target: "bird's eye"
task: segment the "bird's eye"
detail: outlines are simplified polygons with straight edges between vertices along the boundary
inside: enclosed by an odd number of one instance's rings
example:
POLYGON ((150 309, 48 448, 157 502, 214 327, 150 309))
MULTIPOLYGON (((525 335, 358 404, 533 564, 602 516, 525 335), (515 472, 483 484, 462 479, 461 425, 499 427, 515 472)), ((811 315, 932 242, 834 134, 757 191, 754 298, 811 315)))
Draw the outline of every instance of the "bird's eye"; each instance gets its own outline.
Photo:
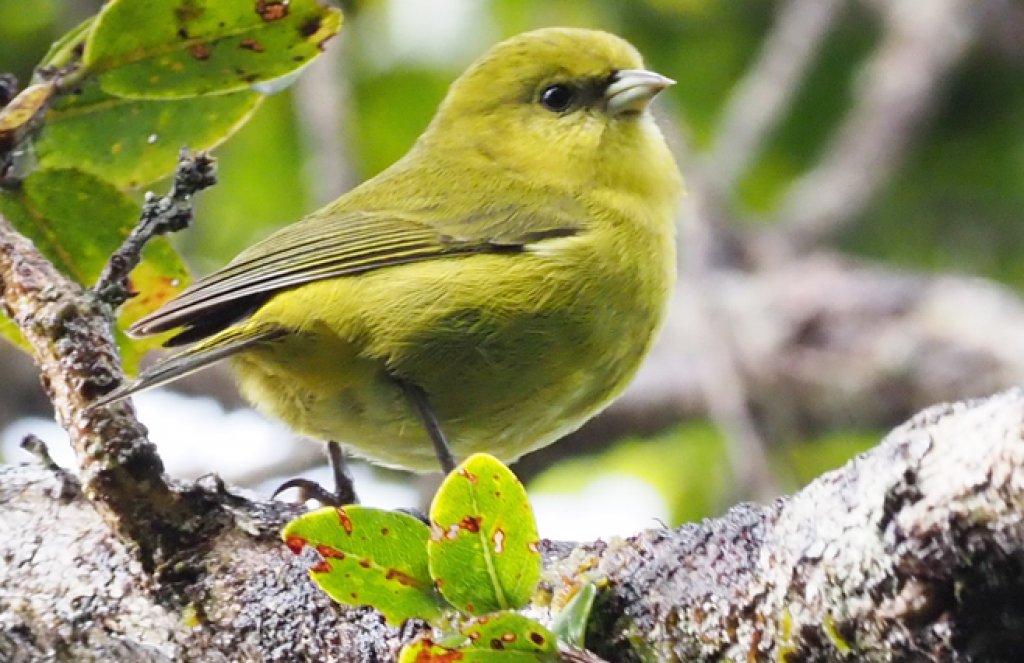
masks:
POLYGON ((569 86, 562 84, 549 85, 540 95, 540 103, 547 109, 553 112, 564 112, 572 103, 575 97, 574 90, 569 86))

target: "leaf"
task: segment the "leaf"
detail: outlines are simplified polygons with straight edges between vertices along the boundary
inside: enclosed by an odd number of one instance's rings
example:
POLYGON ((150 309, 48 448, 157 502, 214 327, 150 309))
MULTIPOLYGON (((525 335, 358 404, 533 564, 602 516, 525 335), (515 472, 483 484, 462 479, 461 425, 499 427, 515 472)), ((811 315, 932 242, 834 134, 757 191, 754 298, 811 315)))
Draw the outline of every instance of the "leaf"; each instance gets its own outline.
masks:
POLYGON ((27 340, 26 340, 17 326, 6 314, 0 311, 0 337, 6 338, 10 342, 16 347, 26 352, 31 352, 31 348, 27 340))
POLYGON ((588 582, 583 585, 572 599, 558 615, 552 629, 559 641, 584 650, 586 630, 596 595, 596 585, 592 582, 588 582))
POLYGON ((20 191, 0 192, 0 209, 9 219, 18 231, 30 238, 41 252, 67 275, 83 285, 91 285, 99 275, 110 253, 117 248, 138 218, 139 208, 133 201, 111 184, 82 171, 71 169, 39 169, 29 174, 23 182, 20 191))
MULTIPOLYGON (((73 169, 44 169, 35 170, 27 176, 19 190, 0 192, 0 212, 23 234, 33 241, 38 249, 62 271, 80 284, 88 286, 95 282, 113 251, 117 249, 138 220, 140 209, 133 201, 111 184, 88 173, 73 169)), ((143 251, 143 260, 129 277, 136 290, 148 289, 142 296, 124 307, 119 318, 119 329, 154 309, 187 285, 187 273, 178 256, 163 238, 156 238, 143 251)), ((126 371, 134 372, 143 353, 161 342, 159 338, 130 342, 121 334, 118 338, 126 371)))
POLYGON ((427 567, 426 544, 429 533, 428 527, 415 518, 403 513, 369 508, 356 505, 342 508, 323 508, 303 515, 287 524, 281 535, 293 553, 298 553, 306 546, 313 547, 323 559, 309 570, 312 580, 336 602, 349 605, 370 605, 382 613, 389 623, 398 624, 410 618, 419 618, 430 621, 440 616, 444 603, 435 591, 427 567))
POLYGON ((536 523, 523 486, 507 467, 488 454, 475 454, 446 477, 433 501, 430 512, 431 532, 427 548, 431 574, 443 596, 459 610, 471 614, 480 614, 521 607, 528 602, 539 580, 541 564, 536 523))
POLYGON ((537 622, 514 612, 504 612, 487 615, 471 622, 460 631, 466 643, 454 647, 436 643, 429 639, 420 640, 403 648, 398 663, 450 663, 456 661, 467 663, 532 663, 556 660, 557 647, 554 634, 537 622))
POLYGON ((39 67, 62 67, 78 59, 81 55, 95 21, 96 16, 91 16, 65 34, 52 45, 40 62, 39 67))
POLYGON ((248 120, 263 98, 259 94, 247 90, 221 95, 174 100, 143 100, 119 98, 105 94, 96 83, 86 83, 81 94, 64 96, 47 114, 44 127, 35 143, 40 165, 52 168, 75 167, 102 177, 121 187, 135 188, 172 174, 177 162, 177 155, 182 144, 197 150, 211 149, 225 140, 248 120))
POLYGON ((343 19, 340 10, 323 5, 316 0, 250 0, 226 2, 222 0, 111 0, 101 11, 86 46, 83 62, 89 72, 97 75, 104 91, 113 95, 136 98, 176 98, 240 90, 253 84, 279 78, 303 66, 321 53, 324 42, 339 31, 343 19))

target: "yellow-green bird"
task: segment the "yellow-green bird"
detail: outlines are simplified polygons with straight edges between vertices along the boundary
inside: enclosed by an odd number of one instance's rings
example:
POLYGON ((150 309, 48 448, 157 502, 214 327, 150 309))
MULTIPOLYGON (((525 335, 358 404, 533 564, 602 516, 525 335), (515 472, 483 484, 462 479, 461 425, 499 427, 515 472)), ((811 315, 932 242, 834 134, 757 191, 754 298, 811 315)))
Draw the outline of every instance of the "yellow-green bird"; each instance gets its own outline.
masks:
POLYGON ((179 329, 168 345, 192 344, 104 398, 110 402, 229 358, 244 395, 259 409, 279 418, 304 435, 342 443, 356 454, 381 464, 425 472, 483 450, 509 462, 576 429, 622 392, 643 359, 663 318, 676 273, 673 217, 682 186, 678 169, 647 107, 651 99, 673 81, 645 69, 636 48, 611 33, 552 27, 521 34, 495 45, 455 81, 432 121, 407 154, 388 169, 296 223, 245 250, 222 269, 202 279, 131 328, 139 336, 179 329))

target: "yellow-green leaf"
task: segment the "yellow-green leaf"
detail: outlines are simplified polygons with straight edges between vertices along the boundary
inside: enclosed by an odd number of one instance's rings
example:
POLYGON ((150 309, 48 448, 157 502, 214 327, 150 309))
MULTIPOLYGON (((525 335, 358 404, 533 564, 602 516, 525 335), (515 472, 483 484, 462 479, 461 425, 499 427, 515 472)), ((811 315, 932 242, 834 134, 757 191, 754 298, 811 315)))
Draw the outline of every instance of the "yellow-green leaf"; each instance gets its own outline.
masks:
POLYGON ((282 532, 282 537, 292 551, 298 553, 306 546, 314 548, 322 559, 309 571, 312 578, 334 601, 349 605, 370 605, 379 611, 390 623, 397 624, 414 617, 432 621, 441 614, 444 604, 436 592, 428 572, 426 553, 427 525, 404 513, 369 508, 355 505, 342 508, 323 508, 303 515, 289 523, 282 532))
POLYGON ((15 323, 0 310, 0 337, 5 338, 14 345, 23 351, 30 352, 31 348, 15 323))
POLYGON ((225 140, 247 121, 262 99, 260 94, 247 90, 221 95, 170 100, 126 99, 105 94, 94 82, 85 84, 80 94, 65 96, 46 114, 44 127, 35 143, 40 165, 51 168, 74 167, 100 176, 121 187, 139 187, 171 174, 177 162, 177 154, 183 144, 197 150, 211 149, 225 140))
POLYGON ((103 89, 111 95, 138 98, 176 98, 238 90, 287 75, 322 53, 323 43, 339 31, 342 19, 341 11, 313 0, 112 0, 102 8, 86 45, 83 62, 89 73, 97 75, 103 89))
POLYGON ((480 614, 522 607, 529 601, 540 577, 541 561, 536 523, 524 488, 511 471, 495 458, 486 454, 474 454, 445 478, 430 508, 431 533, 427 548, 431 574, 443 596, 461 612, 480 614))
POLYGON ((429 639, 420 640, 403 648, 398 663, 450 663, 456 661, 463 663, 538 663, 556 660, 557 647, 554 635, 542 625, 533 620, 513 612, 502 612, 487 615, 472 621, 461 629, 462 643, 452 646, 448 643, 436 643, 429 639))

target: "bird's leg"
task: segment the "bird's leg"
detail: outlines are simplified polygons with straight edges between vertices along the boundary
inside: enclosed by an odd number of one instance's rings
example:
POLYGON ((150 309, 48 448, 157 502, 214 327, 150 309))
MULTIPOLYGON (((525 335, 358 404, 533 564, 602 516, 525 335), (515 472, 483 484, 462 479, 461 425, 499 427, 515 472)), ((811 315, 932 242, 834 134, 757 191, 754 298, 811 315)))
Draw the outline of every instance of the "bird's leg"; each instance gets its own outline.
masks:
POLYGON ((341 506, 358 503, 352 479, 348 471, 348 467, 343 450, 337 442, 329 441, 327 445, 328 457, 334 480, 334 494, 315 482, 307 479, 295 478, 281 484, 273 493, 272 499, 285 490, 296 487, 299 491, 302 501, 313 499, 326 506, 341 506))
POLYGON ((437 417, 432 408, 425 392, 420 387, 401 380, 396 380, 423 424, 434 446, 435 452, 443 473, 448 474, 455 469, 456 463, 449 445, 437 417))

